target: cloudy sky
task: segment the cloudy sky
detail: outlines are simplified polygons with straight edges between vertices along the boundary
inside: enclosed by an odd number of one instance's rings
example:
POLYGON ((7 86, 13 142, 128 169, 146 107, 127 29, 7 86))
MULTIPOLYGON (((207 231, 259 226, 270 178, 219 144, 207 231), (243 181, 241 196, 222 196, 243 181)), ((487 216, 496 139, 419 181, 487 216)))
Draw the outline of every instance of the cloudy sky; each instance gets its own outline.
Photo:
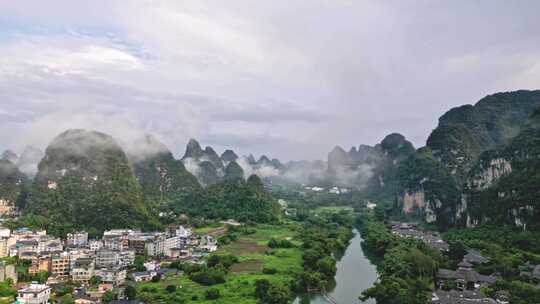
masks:
POLYGON ((204 145, 213 145, 219 153, 228 146, 242 153, 266 154, 286 160, 323 158, 336 143, 345 147, 378 143, 388 132, 400 132, 419 146, 423 145, 429 133, 436 125, 438 117, 452 106, 475 102, 485 95, 500 91, 540 88, 540 1, 387 1, 375 0, 295 1, 200 1, 157 0, 53 1, 0 0, 0 148, 10 147, 17 150, 30 143, 43 148, 55 135, 68 128, 92 128, 110 133, 127 142, 144 132, 153 133, 171 148, 176 155, 181 155, 188 139, 194 136, 204 145))

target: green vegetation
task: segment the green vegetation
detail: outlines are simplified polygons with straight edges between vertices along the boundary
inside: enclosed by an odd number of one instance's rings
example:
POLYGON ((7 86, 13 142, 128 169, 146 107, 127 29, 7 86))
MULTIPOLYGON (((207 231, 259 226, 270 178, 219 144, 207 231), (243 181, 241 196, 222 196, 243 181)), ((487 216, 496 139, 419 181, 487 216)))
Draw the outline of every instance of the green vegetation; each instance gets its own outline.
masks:
POLYGON ((364 291, 360 297, 363 301, 371 298, 376 299, 377 303, 388 304, 399 304, 404 303, 417 304, 426 304, 430 296, 430 292, 434 287, 433 278, 442 260, 440 253, 436 250, 427 247, 423 242, 413 239, 402 239, 392 234, 382 223, 377 221, 370 215, 365 215, 362 219, 362 235, 367 245, 377 256, 382 258, 382 262, 377 267, 380 279, 370 288, 364 291))
POLYGON ((530 272, 531 270, 528 265, 533 265, 540 264, 540 232, 521 231, 513 228, 501 226, 483 226, 478 228, 458 229, 452 229, 443 236, 451 243, 460 243, 470 248, 474 248, 490 259, 488 263, 476 267, 479 272, 485 274, 500 273, 503 278, 491 287, 483 291, 487 294, 492 296, 498 291, 506 291, 510 293, 511 303, 524 304, 537 302, 540 298, 540 289, 537 289, 529 277, 522 276, 522 273, 530 272))
MULTIPOLYGON (((328 212, 323 215, 313 213, 305 222, 283 221, 279 225, 261 224, 245 227, 229 227, 225 236, 235 235, 229 243, 220 247, 219 251, 206 258, 206 265, 196 265, 173 262, 169 267, 183 270, 183 274, 166 275, 158 282, 148 282, 137 284, 138 297, 153 303, 238 303, 290 303, 294 294, 315 288, 322 289, 332 280, 336 270, 332 253, 345 248, 352 235, 351 231, 353 220, 351 213, 346 211, 328 212)), ((220 228, 215 227, 204 231, 220 228)))
POLYGON ((5 159, 0 159, 0 198, 8 203, 14 205, 19 201, 20 195, 24 193, 27 180, 24 174, 20 172, 16 165, 10 161, 5 159))
POLYGON ((279 210, 279 206, 270 195, 266 192, 262 183, 258 177, 254 175, 249 178, 247 182, 242 179, 234 181, 230 181, 210 186, 203 190, 196 192, 187 195, 185 201, 175 205, 173 207, 177 213, 183 213, 193 216, 197 216, 212 219, 233 219, 245 222, 249 222, 268 223, 276 220, 279 210))
POLYGON ((147 136, 145 144, 156 151, 143 156, 131 156, 130 158, 135 160, 133 164, 134 173, 142 188, 143 193, 148 204, 152 206, 163 206, 168 204, 173 201, 182 200, 186 194, 200 189, 200 186, 196 178, 186 170, 182 161, 174 159, 173 155, 166 147, 151 136, 147 136))
MULTIPOLYGON (((254 227, 240 228, 234 227, 228 232, 237 234, 236 240, 227 245, 221 246, 218 252, 208 257, 206 268, 217 270, 228 268, 223 276, 224 282, 208 286, 194 281, 188 273, 175 275, 166 275, 158 282, 148 282, 137 284, 138 297, 152 303, 259 303, 255 290, 257 281, 263 279, 281 286, 295 286, 296 279, 302 271, 302 262, 298 236, 300 224, 295 222, 285 222, 278 225, 258 225, 254 227), (270 248, 266 245, 271 238, 278 240, 290 240, 297 246, 290 248, 270 248), (263 274, 263 268, 271 268, 276 270, 274 274, 263 274), (166 291, 169 284, 177 287, 173 293, 166 291), (218 298, 214 299, 217 293, 218 298)), ((182 268, 186 265, 175 263, 168 267, 182 268)), ((293 293, 289 288, 289 300, 293 293)))
POLYGON ((540 195, 540 149, 540 107, 528 121, 526 126, 508 145, 501 148, 483 153, 478 164, 471 173, 472 178, 493 167, 492 163, 503 160, 510 164, 512 172, 507 172, 486 189, 479 190, 471 188, 467 191, 469 206, 468 210, 471 217, 483 223, 499 223, 522 226, 532 230, 540 230, 540 203, 538 199, 540 195))
POLYGON ((109 136, 102 133, 79 130, 69 130, 59 135, 48 147, 45 156, 41 162, 30 193, 25 214, 20 220, 19 225, 38 224, 54 235, 64 235, 68 232, 78 229, 87 229, 91 235, 95 235, 106 229, 124 227, 149 227, 153 225, 144 201, 141 189, 135 177, 125 154, 115 141, 109 136))
POLYGON ((432 204, 431 208, 435 210, 437 217, 437 222, 440 227, 445 228, 454 222, 456 206, 460 197, 458 187, 454 178, 443 165, 434 158, 428 149, 420 149, 417 153, 410 156, 399 165, 397 178, 398 178, 401 191, 424 191, 424 196, 426 201, 432 204), (436 206, 438 201, 440 206, 436 206))

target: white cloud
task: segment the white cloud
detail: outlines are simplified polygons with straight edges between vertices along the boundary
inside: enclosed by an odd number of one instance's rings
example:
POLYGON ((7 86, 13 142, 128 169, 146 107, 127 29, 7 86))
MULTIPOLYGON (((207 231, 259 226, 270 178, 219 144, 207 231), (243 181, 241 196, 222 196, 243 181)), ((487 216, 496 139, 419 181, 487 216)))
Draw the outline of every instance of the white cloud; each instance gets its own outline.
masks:
MULTIPOLYGON (((11 114, 0 133, 0 143, 6 147, 16 145, 13 134, 23 135, 29 140, 36 127, 55 131, 64 127, 101 127, 104 131, 125 130, 128 135, 136 129, 155 133, 176 153, 182 151, 188 137, 196 137, 220 149, 231 147, 240 153, 263 153, 282 158, 321 158, 336 144, 347 146, 378 143, 388 132, 399 131, 421 146, 443 112, 455 105, 474 102, 483 96, 497 91, 537 87, 540 80, 537 57, 540 52, 540 22, 535 13, 539 9, 537 1, 516 5, 502 1, 442 3, 418 2, 412 4, 378 1, 257 1, 139 1, 119 0, 75 1, 71 0, 35 1, 0 1, 0 108, 11 114)), ((41 141, 47 137, 34 136, 41 141)))

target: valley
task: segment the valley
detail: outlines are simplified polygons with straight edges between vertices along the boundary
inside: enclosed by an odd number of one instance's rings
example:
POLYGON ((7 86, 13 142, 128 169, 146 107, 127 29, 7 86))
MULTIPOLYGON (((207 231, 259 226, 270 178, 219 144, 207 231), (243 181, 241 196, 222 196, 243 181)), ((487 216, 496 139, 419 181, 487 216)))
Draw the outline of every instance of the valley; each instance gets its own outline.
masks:
POLYGON ((423 147, 417 148, 400 133, 390 133, 374 146, 333 147, 325 161, 283 161, 265 156, 240 156, 230 148, 219 154, 210 145, 203 148, 195 138, 190 140, 181 159, 154 136, 143 133, 137 143, 138 150, 106 133, 83 129, 69 129, 56 136, 41 153, 37 148, 27 147, 24 158, 9 150, 4 152, 0 161, 0 253, 5 273, 0 292, 6 303, 15 299, 18 290, 40 288, 59 304, 74 301, 93 303, 136 300, 146 303, 209 303, 320 304, 324 303, 445 304, 461 299, 491 303, 529 304, 540 300, 540 236, 539 177, 540 167, 540 91, 517 91, 488 95, 474 105, 459 106, 444 113, 423 147), (102 261, 114 258, 112 265, 102 261))

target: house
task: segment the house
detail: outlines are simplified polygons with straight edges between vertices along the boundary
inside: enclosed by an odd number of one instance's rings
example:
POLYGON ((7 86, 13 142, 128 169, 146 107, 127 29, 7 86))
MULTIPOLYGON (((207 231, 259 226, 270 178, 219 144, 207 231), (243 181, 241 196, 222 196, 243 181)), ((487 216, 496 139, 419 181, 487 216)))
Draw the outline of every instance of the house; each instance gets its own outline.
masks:
POLYGON ((143 282, 153 280, 151 279, 157 275, 157 272, 155 271, 144 271, 142 272, 136 272, 132 273, 132 277, 135 282, 143 282))
POLYGON ((44 284, 37 284, 37 282, 33 282, 28 286, 18 290, 17 295, 17 302, 23 304, 47 304, 49 300, 51 289, 50 287, 44 284))
POLYGON ((88 248, 90 248, 90 250, 94 251, 101 250, 99 249, 103 248, 103 242, 100 240, 89 240, 88 243, 88 248))
POLYGON ((110 284, 114 287, 116 287, 124 285, 126 279, 127 273, 126 269, 122 269, 117 267, 112 267, 114 268, 103 268, 95 270, 95 276, 99 277, 101 282, 102 283, 106 284, 110 284))
POLYGON ((61 253, 56 253, 52 254, 51 259, 51 266, 50 270, 52 275, 58 277, 65 277, 69 276, 71 267, 70 258, 70 254, 66 252, 59 252, 61 253))
POLYGON ((95 273, 95 264, 93 258, 80 258, 75 261, 70 273, 72 280, 75 282, 79 282, 84 284, 88 284, 90 280, 95 273))
POLYGON ((478 252, 474 250, 471 250, 469 249, 463 259, 465 261, 472 264, 483 264, 489 262, 489 259, 483 256, 478 252))
POLYGON ((187 258, 191 256, 191 251, 189 248, 185 247, 186 248, 171 248, 170 251, 170 256, 171 258, 180 259, 187 258))
POLYGON ((198 247, 201 251, 206 252, 213 252, 217 251, 217 241, 212 237, 208 235, 206 235, 201 237, 200 242, 198 247))
POLYGON ((50 272, 51 270, 51 256, 49 255, 36 255, 31 258, 31 264, 29 268, 28 269, 28 273, 32 275, 38 274, 40 272, 50 272))
POLYGON ((439 288, 443 287, 445 282, 451 280, 456 282, 459 290, 477 290, 483 286, 488 286, 496 282, 497 277, 490 275, 491 276, 482 275, 478 273, 472 269, 472 264, 465 261, 463 261, 458 264, 458 269, 454 271, 446 269, 439 269, 437 275, 437 283, 439 288))
POLYGON ((483 295, 478 291, 468 291, 470 290, 460 291, 454 290, 448 291, 438 290, 432 294, 431 304, 498 304, 494 299, 487 297, 483 295))
POLYGON ((77 231, 79 232, 69 233, 67 234, 67 238, 66 242, 67 246, 74 247, 83 247, 87 245, 88 243, 88 233, 85 231, 77 231))
POLYGON ((117 266, 119 265, 120 257, 120 251, 118 250, 102 249, 96 252, 96 254, 95 263, 97 268, 103 268, 117 266))
POLYGON ((150 262, 146 262, 142 265, 146 268, 147 271, 156 271, 160 269, 160 263, 156 261, 148 261, 150 262))
POLYGON ((76 298, 74 301, 75 304, 96 304, 97 302, 88 297, 79 297, 81 298, 76 298))

